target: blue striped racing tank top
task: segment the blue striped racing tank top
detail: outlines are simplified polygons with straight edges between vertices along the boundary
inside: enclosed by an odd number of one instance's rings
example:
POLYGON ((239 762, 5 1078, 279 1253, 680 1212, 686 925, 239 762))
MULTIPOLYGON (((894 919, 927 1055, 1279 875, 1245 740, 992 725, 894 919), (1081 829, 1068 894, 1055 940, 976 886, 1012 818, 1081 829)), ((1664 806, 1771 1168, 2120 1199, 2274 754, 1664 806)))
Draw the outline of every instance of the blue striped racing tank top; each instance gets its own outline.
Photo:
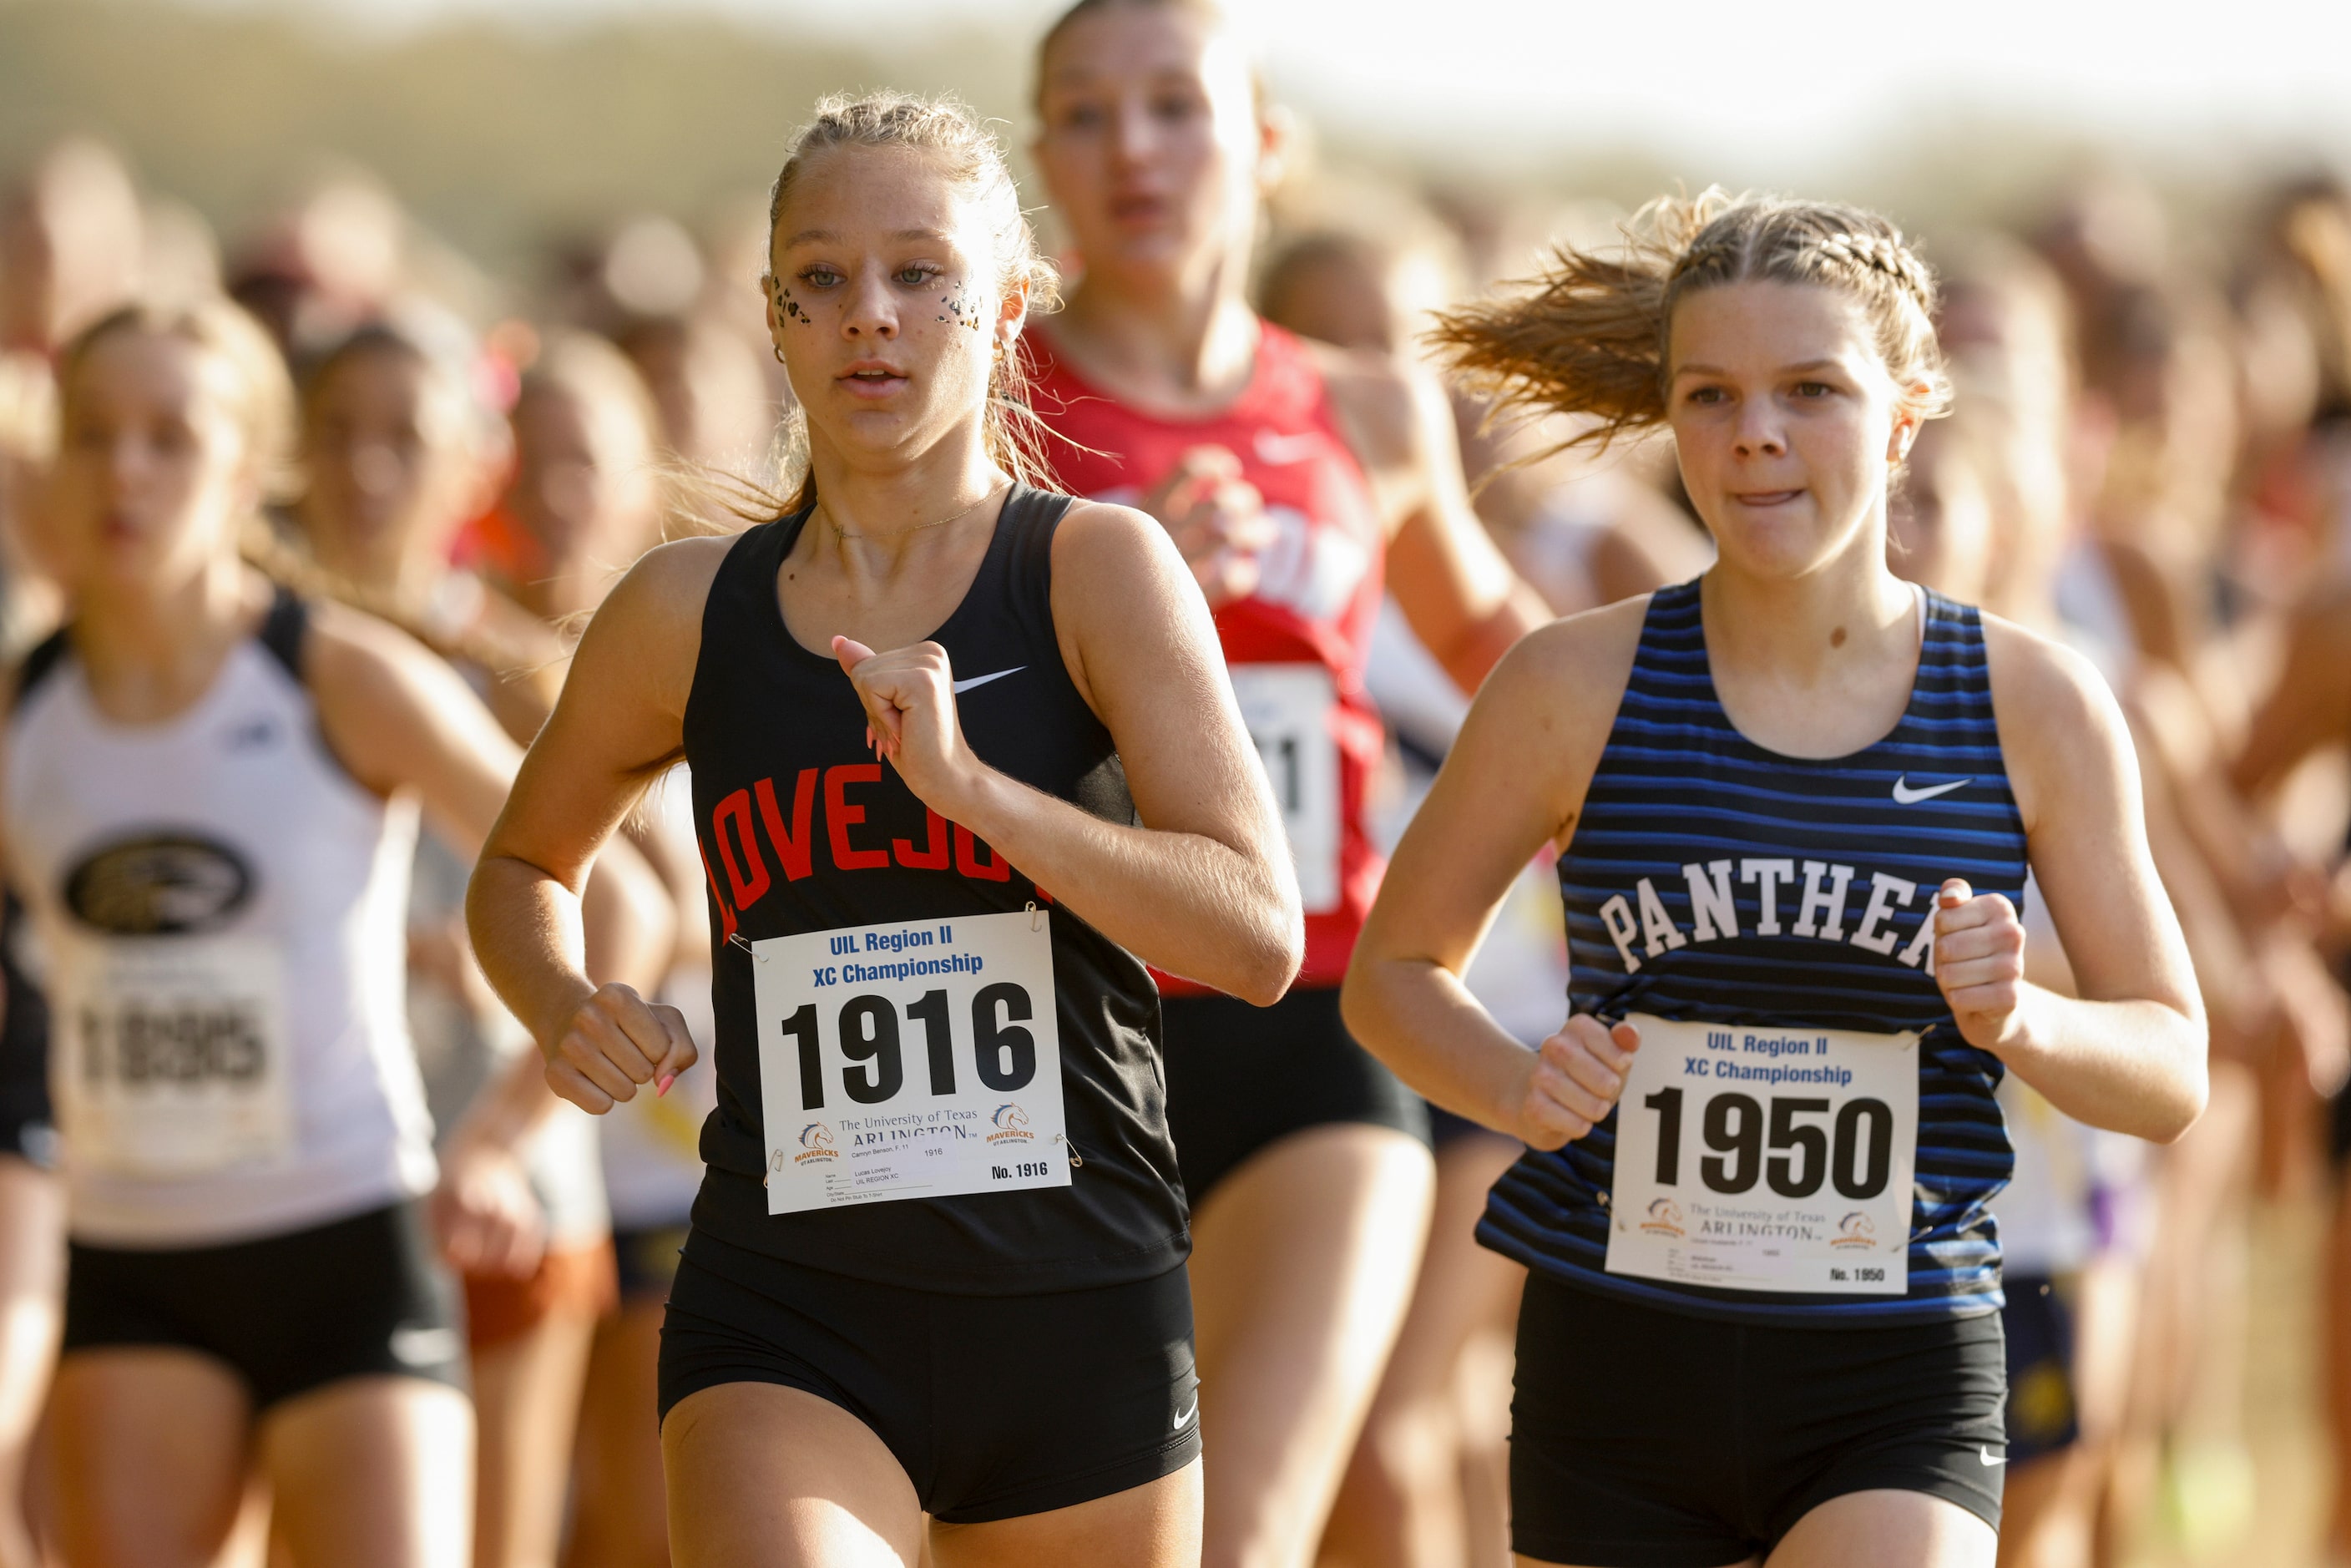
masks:
MULTIPOLYGON (((1878 1295, 1726 1288, 1608 1270, 1619 1124, 1667 1112, 1627 1100, 1589 1134, 1553 1152, 1528 1151, 1494 1187, 1478 1235, 1485 1245, 1572 1284, 1694 1315, 1798 1325, 1838 1322, 1905 1322, 1989 1312, 2001 1307, 1997 1230, 1987 1206, 2011 1175, 2011 1153, 1994 1095, 2002 1064, 1963 1040, 1930 974, 1935 891, 1951 875, 2023 905, 2027 845, 1999 745, 1980 622, 1976 611, 1928 592, 1920 660, 1907 708, 1892 733, 1861 751, 1828 760, 1783 757, 1748 741, 1723 711, 1711 677, 1696 581, 1659 591, 1649 604, 1629 682, 1559 873, 1571 946, 1571 1009, 1613 1021, 1633 1014, 1698 1025, 1724 1061, 1688 1063, 1764 1083, 1808 1076, 1759 1052, 1813 1049, 1783 1038, 1788 1030, 1917 1036, 1916 1145, 1905 1288, 1878 1295)), ((1738 1114, 1667 1132, 1687 1151, 1673 1178, 1755 1182, 1771 1088, 1757 1088, 1738 1114)), ((1770 1104, 1771 1147, 1785 1149, 1798 1120, 1770 1104)), ((1778 1177, 1804 1156, 1773 1155, 1778 1177)))

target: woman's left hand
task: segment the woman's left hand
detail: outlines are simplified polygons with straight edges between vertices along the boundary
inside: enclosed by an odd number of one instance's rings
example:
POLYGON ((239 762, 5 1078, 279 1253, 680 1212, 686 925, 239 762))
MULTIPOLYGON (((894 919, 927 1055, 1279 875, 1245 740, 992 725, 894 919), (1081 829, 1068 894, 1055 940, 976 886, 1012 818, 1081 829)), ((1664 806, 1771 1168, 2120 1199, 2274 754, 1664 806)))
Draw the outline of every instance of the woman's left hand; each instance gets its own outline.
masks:
POLYGON ((547 1248, 546 1215, 518 1158, 507 1148, 459 1137, 443 1158, 441 1181, 432 1196, 430 1210, 444 1260, 461 1273, 526 1279, 538 1268, 547 1248))
POLYGON ((926 805, 950 820, 962 821, 956 808, 967 799, 971 785, 982 766, 970 751, 960 730, 951 664, 946 650, 930 641, 880 653, 848 637, 834 637, 831 646, 867 714, 870 736, 877 754, 892 762, 912 792, 926 805))
POLYGON ((1973 1046, 1997 1053, 2022 1037, 2028 988, 2024 978, 2026 932, 2011 902, 1999 894, 1975 894, 1965 879, 1950 878, 1941 885, 1932 916, 1938 923, 1933 950, 1934 977, 1964 1038, 1973 1046))

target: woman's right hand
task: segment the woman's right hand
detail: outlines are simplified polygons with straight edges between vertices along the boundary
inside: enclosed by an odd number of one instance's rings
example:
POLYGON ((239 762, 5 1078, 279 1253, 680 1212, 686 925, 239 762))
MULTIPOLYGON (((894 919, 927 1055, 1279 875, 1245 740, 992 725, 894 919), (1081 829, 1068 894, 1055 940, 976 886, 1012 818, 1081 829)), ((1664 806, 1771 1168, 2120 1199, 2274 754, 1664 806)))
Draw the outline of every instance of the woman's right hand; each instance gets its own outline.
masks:
POLYGON ((1504 1128, 1531 1148, 1549 1151, 1583 1137, 1608 1115, 1622 1094, 1640 1038, 1638 1029, 1625 1022, 1610 1027, 1593 1016, 1578 1014, 1531 1054, 1512 1094, 1510 1122, 1504 1128))
POLYGON ((1165 478, 1135 504, 1160 523, 1176 542, 1212 609, 1250 595, 1259 584, 1261 553, 1274 543, 1278 531, 1257 488, 1243 479, 1241 461, 1228 448, 1210 444, 1187 449, 1165 478))
POLYGON ((682 1013, 674 1007, 644 1001, 631 986, 615 983, 601 986, 575 1008, 551 1047, 543 1047, 547 1082, 556 1094, 590 1113, 602 1114, 617 1102, 633 1099, 639 1085, 653 1082, 657 1094, 665 1093, 672 1081, 699 1058, 682 1013))

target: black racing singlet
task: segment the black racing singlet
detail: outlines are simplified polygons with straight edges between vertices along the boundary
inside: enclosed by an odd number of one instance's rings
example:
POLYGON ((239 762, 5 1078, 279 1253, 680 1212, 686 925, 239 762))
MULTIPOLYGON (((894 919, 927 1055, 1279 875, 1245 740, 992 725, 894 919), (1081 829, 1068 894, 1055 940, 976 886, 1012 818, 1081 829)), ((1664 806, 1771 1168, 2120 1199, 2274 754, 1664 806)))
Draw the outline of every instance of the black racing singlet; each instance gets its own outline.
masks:
MULTIPOLYGON (((779 612, 778 574, 809 514, 751 528, 732 546, 711 587, 683 735, 712 904, 717 1105, 701 1134, 707 1172, 692 1220, 722 1240, 792 1263, 893 1285, 960 1294, 1012 1294, 1115 1284, 1153 1277, 1180 1263, 1187 1250, 1186 1216, 1166 1127, 1157 994, 1143 963, 1065 909, 966 829, 932 814, 865 742, 866 717, 838 661, 798 644, 779 612), (885 1077, 872 1049, 887 1030, 892 1118, 860 1118, 860 1126, 921 1117, 941 1059, 925 1052, 926 1021, 852 998, 841 1029, 869 1047, 850 1066, 825 1065, 826 1104, 771 1141, 764 1129, 754 943, 894 922, 952 923, 1030 910, 1049 930, 1071 1185, 771 1213, 762 1180, 781 1148, 824 1159, 828 1140, 854 1138, 841 1120, 885 1077)), ((987 766, 1110 821, 1133 822, 1134 810, 1112 738, 1071 683, 1050 610, 1050 547, 1070 498, 1015 486, 967 597, 931 638, 949 653, 966 741, 987 766)), ((844 977, 943 960, 914 950, 861 956, 871 969, 841 966, 844 977)), ((965 1091, 974 1082, 967 1044, 954 1032, 965 1091)), ((1068 1160, 1057 1145, 1026 1157, 1068 1160)))

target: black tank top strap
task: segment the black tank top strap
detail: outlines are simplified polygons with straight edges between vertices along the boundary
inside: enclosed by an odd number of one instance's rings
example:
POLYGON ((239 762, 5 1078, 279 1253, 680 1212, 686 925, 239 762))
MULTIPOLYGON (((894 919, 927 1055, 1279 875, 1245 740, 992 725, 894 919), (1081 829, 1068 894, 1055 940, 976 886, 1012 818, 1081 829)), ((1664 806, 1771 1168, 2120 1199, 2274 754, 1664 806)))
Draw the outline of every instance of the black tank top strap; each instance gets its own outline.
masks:
POLYGON ((19 669, 15 701, 19 708, 63 662, 71 648, 68 628, 59 627, 27 653, 19 669))
POLYGON ((256 640, 286 671, 298 685, 305 682, 305 642, 309 621, 309 607, 293 591, 281 584, 275 587, 272 601, 256 634, 256 640))

